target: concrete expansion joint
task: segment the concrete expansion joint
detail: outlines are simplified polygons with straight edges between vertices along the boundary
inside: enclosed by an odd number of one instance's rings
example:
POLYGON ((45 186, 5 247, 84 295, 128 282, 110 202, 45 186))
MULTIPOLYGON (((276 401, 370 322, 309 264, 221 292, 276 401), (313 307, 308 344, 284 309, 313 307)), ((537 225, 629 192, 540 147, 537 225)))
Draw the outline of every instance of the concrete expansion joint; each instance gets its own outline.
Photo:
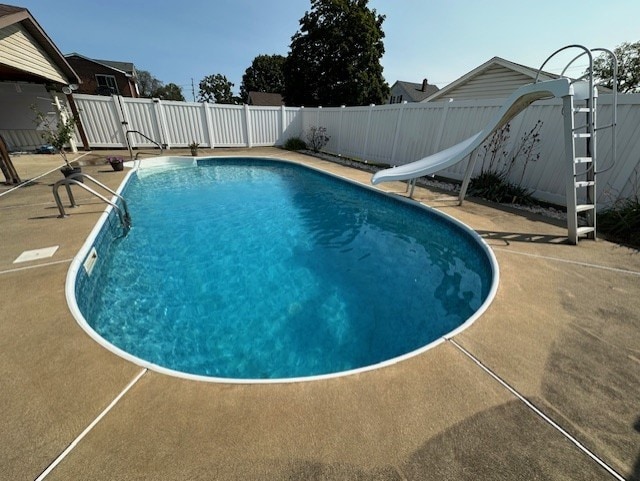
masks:
POLYGON ((612 476, 619 481, 626 481, 624 477, 617 472, 590 450, 537 407, 485 365, 471 353, 464 348, 453 339, 446 339, 491 377, 506 389, 520 401, 530 410, 552 427, 605 470, 612 476))
POLYGON ((64 259, 61 260, 43 263, 27 266, 10 269, 0 271, 0 275, 12 273, 31 269, 50 266, 59 264, 63 264, 67 263, 70 264, 74 259, 64 259))
POLYGON ((76 437, 58 457, 34 480, 37 481, 43 481, 57 465, 65 459, 65 458, 93 428, 97 425, 124 396, 142 377, 148 370, 147 368, 143 368, 129 383, 111 402, 85 429, 82 433, 76 437))
POLYGON ((554 257, 511 250, 502 248, 492 247, 493 250, 496 251, 519 255, 536 258, 552 261, 571 264, 586 267, 610 271, 635 276, 640 276, 640 272, 638 271, 624 269, 606 266, 590 263, 554 257))

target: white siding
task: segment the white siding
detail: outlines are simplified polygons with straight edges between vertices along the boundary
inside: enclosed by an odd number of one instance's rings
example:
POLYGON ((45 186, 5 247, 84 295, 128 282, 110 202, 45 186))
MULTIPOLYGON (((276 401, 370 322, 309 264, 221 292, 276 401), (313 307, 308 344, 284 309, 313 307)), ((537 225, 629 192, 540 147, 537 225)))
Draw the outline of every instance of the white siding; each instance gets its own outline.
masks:
POLYGON ((62 72, 49 58, 47 54, 24 28, 19 24, 13 24, 0 30, 0 63, 58 82, 67 83, 68 81, 62 72))
POLYGON ((451 98, 455 100, 486 99, 506 98, 518 88, 523 85, 531 83, 533 79, 525 75, 499 65, 493 65, 480 74, 470 79, 457 87, 446 93, 439 101, 451 98))

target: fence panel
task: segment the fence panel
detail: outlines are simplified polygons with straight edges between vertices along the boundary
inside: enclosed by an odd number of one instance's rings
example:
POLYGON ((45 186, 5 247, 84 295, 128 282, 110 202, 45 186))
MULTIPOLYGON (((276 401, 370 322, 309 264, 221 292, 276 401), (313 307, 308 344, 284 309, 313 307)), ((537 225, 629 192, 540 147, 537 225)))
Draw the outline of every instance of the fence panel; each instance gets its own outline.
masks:
POLYGON ((121 118, 118 114, 116 105, 112 97, 108 97, 80 94, 75 94, 74 97, 79 113, 80 118, 89 142, 89 147, 100 147, 117 148, 126 146, 122 130, 121 118))
MULTIPOLYGON (((125 119, 127 122, 127 130, 137 130, 153 139, 157 139, 160 144, 165 143, 169 143, 165 137, 160 126, 160 121, 155 110, 155 104, 148 99, 128 98, 120 97, 124 110, 125 119)), ((130 133, 129 137, 133 147, 154 147, 155 145, 143 137, 130 133)))
POLYGON ((253 146, 272 146, 277 144, 280 138, 282 116, 280 107, 253 107, 249 109, 249 123, 251 134, 251 142, 253 146))
POLYGON ((374 162, 381 163, 392 164, 392 157, 394 140, 396 132, 396 128, 400 117, 401 103, 394 105, 389 105, 372 108, 369 123, 369 128, 365 156, 374 162))
POLYGON ((425 156, 435 152, 434 148, 438 141, 439 128, 443 121, 443 116, 447 115, 447 110, 443 105, 433 104, 412 104, 405 105, 399 132, 398 138, 396 142, 396 156, 393 163, 395 165, 400 165, 415 161, 425 156))
MULTIPOLYGON (((604 131, 598 140, 598 170, 608 169, 599 176, 598 180, 604 177, 607 190, 603 194, 604 200, 609 197, 613 199, 630 197, 640 193, 640 94, 621 95, 618 105, 617 132, 617 159, 615 163, 611 163, 611 158, 602 152, 610 152, 610 130, 604 131)), ((607 122, 610 117, 607 112, 611 107, 611 96, 603 96, 599 100, 602 109, 598 111, 599 119, 607 122)))
POLYGON ((167 123, 167 138, 165 142, 172 147, 186 147, 194 141, 202 146, 210 147, 210 140, 206 128, 206 122, 205 113, 200 104, 174 101, 164 101, 160 104, 167 123))
POLYGON ((228 147, 247 146, 246 127, 244 119, 244 110, 242 106, 208 104, 207 107, 211 115, 212 123, 212 129, 214 136, 215 146, 228 147))
POLYGON ((301 108, 285 107, 283 110, 283 118, 282 135, 278 144, 283 145, 289 138, 296 137, 302 137, 302 117, 301 108))

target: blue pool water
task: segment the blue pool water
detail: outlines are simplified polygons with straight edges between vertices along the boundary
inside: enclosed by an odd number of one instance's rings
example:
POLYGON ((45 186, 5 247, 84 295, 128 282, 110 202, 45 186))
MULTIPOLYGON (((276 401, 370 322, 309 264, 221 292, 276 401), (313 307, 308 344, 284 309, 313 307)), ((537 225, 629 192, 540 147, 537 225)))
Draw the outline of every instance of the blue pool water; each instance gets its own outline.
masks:
POLYGON ((89 326, 112 345, 144 361, 187 374, 238 379, 277 379, 320 375, 367 367, 415 351, 460 326, 486 301, 494 276, 487 254, 476 238, 447 219, 428 210, 297 165, 262 159, 225 158, 200 160, 197 167, 150 170, 148 175, 133 175, 122 193, 128 202, 134 226, 125 238, 103 233, 98 239, 98 260, 91 274, 79 275, 75 288, 78 305, 89 326))

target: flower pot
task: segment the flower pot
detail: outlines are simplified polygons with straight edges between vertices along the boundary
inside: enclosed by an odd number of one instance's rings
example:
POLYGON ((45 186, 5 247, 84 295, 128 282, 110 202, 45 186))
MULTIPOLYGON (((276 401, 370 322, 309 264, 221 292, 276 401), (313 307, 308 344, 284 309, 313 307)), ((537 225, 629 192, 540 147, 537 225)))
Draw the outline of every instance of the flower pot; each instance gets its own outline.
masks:
POLYGON ((123 169, 123 162, 112 162, 110 165, 114 171, 122 171, 123 169))
MULTIPOLYGON (((77 173, 81 173, 81 167, 70 167, 66 166, 60 169, 61 172, 64 176, 66 178, 72 175, 77 173)), ((83 182, 83 178, 78 178, 74 180, 76 180, 79 182, 83 182)))
POLYGON ((198 155, 198 151, 197 148, 191 148, 191 154, 192 156, 196 156, 198 155))

